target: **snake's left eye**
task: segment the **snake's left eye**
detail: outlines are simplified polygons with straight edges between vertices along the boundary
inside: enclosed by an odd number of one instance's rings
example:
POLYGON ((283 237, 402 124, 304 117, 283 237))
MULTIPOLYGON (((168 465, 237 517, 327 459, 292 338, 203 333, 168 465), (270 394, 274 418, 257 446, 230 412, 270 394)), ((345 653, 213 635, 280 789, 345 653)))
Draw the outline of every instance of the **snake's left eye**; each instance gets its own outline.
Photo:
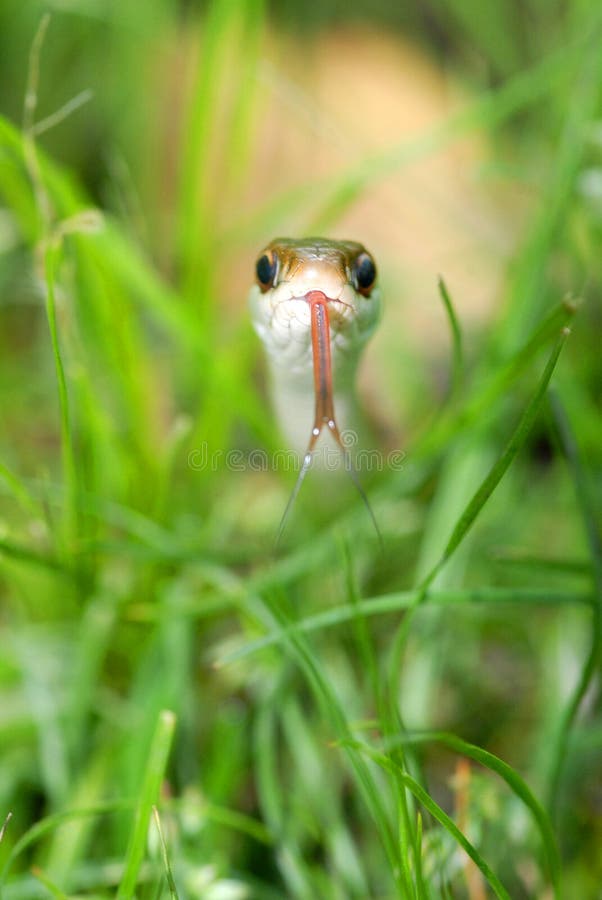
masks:
POLYGON ((353 269, 353 275, 356 286, 359 292, 368 297, 376 279, 376 268, 373 259, 368 253, 364 252, 359 255, 355 261, 353 269))
POLYGON ((264 292, 274 285, 277 268, 277 262, 276 257, 272 254, 264 254, 257 260, 256 267, 256 276, 260 289, 264 292))

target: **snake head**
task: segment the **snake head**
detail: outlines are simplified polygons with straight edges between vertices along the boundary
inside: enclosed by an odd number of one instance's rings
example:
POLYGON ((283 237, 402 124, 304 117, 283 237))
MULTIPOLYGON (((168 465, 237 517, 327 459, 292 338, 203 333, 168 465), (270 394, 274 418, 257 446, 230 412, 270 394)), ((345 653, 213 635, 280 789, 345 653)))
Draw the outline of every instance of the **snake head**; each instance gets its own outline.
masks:
POLYGON ((311 310, 307 298, 312 292, 319 291, 327 297, 334 365, 338 356, 356 357, 378 322, 380 307, 380 294, 375 263, 368 251, 359 242, 309 238, 300 239, 276 238, 259 254, 256 264, 256 277, 249 299, 254 327, 262 340, 272 365, 300 371, 311 366, 311 310))

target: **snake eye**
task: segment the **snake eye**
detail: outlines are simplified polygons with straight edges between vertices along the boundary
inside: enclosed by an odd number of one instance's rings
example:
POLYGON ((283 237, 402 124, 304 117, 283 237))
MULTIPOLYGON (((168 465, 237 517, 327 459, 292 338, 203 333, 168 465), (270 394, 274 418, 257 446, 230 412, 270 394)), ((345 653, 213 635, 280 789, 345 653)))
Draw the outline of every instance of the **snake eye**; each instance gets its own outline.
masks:
POLYGON ((364 252, 359 255, 355 261, 353 273, 355 283, 359 292, 368 297, 376 279, 376 268, 373 260, 369 254, 364 252))
POLYGON ((256 266, 256 276, 260 289, 264 292, 268 290, 273 284, 275 279, 277 268, 277 261, 274 255, 263 254, 257 261, 256 266))

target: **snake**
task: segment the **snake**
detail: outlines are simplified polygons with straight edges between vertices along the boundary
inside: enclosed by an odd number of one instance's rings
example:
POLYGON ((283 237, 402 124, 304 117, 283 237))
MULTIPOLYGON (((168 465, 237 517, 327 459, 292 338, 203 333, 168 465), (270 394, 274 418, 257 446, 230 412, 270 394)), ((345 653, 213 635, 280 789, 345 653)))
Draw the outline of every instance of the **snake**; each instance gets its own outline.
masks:
POLYGON ((279 536, 323 436, 330 435, 342 455, 345 466, 360 493, 380 537, 375 518, 359 481, 345 437, 356 426, 358 405, 355 392, 355 378, 362 350, 378 324, 382 307, 375 260, 360 242, 309 237, 299 239, 275 238, 259 253, 255 266, 255 280, 248 297, 252 324, 261 341, 267 358, 272 404, 284 438, 293 451, 302 453, 302 462, 296 484, 283 515, 279 536))

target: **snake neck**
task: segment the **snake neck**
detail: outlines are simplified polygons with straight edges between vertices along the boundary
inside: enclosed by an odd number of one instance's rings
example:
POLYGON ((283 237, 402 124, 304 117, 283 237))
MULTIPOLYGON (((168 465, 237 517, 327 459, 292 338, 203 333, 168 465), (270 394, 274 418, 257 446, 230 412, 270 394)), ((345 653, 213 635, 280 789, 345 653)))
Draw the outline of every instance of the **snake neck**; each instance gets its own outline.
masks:
MULTIPOLYGON (((281 433, 287 447, 302 457, 306 451, 314 422, 315 408, 315 399, 313 389, 313 373, 309 367, 303 371, 292 371, 272 361, 270 367, 271 397, 281 433)), ((338 427, 344 441, 349 441, 350 448, 355 443, 359 425, 359 411, 354 392, 355 371, 357 359, 345 359, 334 367, 335 386, 334 391, 334 408, 338 427)), ((326 433, 318 445, 318 451, 323 447, 335 447, 326 433)))

